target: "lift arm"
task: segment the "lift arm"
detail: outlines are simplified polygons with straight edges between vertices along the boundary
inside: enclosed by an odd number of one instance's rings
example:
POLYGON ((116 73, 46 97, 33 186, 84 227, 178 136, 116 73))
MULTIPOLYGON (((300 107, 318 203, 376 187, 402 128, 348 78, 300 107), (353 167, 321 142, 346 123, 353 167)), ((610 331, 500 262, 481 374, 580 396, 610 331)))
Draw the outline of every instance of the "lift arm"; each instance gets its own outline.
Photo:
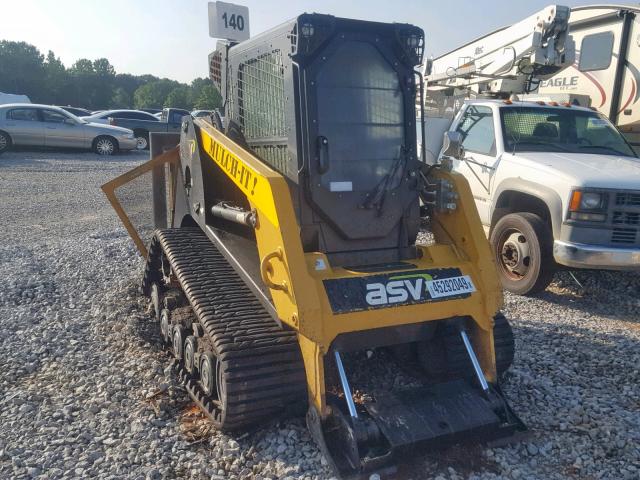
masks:
POLYGON ((570 7, 552 5, 511 26, 502 28, 477 39, 425 64, 424 68, 428 89, 434 91, 453 88, 468 89, 476 93, 528 93, 529 85, 533 77, 542 78, 556 73, 574 62, 575 50, 573 42, 569 34, 569 25, 570 7))

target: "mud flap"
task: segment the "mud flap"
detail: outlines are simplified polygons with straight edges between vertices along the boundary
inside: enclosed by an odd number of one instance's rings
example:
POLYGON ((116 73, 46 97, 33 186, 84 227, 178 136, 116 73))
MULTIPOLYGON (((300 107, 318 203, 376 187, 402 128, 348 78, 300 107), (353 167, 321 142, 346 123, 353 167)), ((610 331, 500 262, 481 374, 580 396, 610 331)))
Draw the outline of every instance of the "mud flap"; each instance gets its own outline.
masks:
POLYGON ((375 402, 367 402, 359 407, 358 419, 351 418, 337 408, 332 408, 330 416, 320 424, 317 414, 306 417, 309 428, 332 467, 341 478, 366 478, 373 473, 378 473, 382 479, 393 474, 402 456, 468 442, 477 443, 512 436, 516 431, 525 430, 525 426, 512 412, 498 388, 491 388, 488 396, 462 379, 433 385, 377 394, 375 402))
POLYGON ((112 180, 102 185, 102 189, 142 256, 146 259, 148 251, 148 245, 156 228, 166 227, 167 218, 171 219, 175 203, 176 181, 176 172, 180 159, 178 147, 174 147, 112 180))

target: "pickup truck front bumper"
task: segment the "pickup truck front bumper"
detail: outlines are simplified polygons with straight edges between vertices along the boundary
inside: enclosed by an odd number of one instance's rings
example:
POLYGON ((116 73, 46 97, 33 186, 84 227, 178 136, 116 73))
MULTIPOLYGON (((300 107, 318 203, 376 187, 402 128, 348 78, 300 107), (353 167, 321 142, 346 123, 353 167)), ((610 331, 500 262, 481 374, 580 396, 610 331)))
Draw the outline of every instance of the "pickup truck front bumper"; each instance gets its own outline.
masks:
POLYGON ((554 243, 553 252, 556 262, 563 265, 576 268, 604 269, 619 270, 640 270, 640 248, 617 248, 568 242, 557 240, 554 243))

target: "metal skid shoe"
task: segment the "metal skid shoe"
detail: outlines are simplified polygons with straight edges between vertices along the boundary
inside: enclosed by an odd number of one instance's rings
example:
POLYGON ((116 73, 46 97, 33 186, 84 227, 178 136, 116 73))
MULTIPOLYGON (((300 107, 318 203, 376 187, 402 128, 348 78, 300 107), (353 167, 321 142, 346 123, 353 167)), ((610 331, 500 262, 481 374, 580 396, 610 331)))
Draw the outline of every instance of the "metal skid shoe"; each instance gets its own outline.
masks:
POLYGON ((460 379, 376 394, 375 401, 365 401, 357 406, 353 400, 340 354, 336 350, 334 354, 344 397, 327 398, 329 414, 323 421, 313 406, 307 414, 307 425, 331 466, 341 478, 367 478, 373 473, 379 474, 381 478, 392 477, 397 471, 396 465, 404 454, 446 447, 458 443, 494 440, 499 438, 510 437, 516 431, 526 429, 524 425, 512 412, 498 386, 487 382, 465 330, 461 328, 460 333, 474 370, 480 389, 471 384, 473 380, 460 379))

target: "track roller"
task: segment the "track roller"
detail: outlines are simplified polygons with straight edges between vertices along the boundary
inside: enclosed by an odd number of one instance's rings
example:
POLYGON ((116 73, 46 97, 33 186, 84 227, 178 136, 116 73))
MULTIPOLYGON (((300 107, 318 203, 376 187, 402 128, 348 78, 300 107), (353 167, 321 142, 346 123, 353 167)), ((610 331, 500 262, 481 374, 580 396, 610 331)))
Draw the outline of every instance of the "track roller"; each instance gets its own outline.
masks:
POLYGON ((173 327, 172 338, 173 355, 179 360, 183 360, 184 344, 184 330, 182 326, 178 325, 173 327))
POLYGON ((171 340, 171 323, 170 316, 171 316, 170 312, 167 308, 163 308, 160 315, 160 329, 162 338, 165 344, 169 344, 171 340))
POLYGON ((198 349, 197 340, 195 336, 191 335, 185 339, 183 351, 184 360, 183 358, 184 367, 187 372, 192 375, 196 372, 196 356, 198 349))
POLYGON ((270 418, 285 410, 287 406, 304 400, 306 393, 306 377, 295 332, 286 329, 276 323, 207 237, 197 228, 182 228, 157 231, 150 246, 147 266, 142 290, 149 296, 155 295, 161 299, 160 328, 164 340, 177 360, 175 368, 190 395, 212 420, 215 426, 225 431, 243 429, 270 418))

